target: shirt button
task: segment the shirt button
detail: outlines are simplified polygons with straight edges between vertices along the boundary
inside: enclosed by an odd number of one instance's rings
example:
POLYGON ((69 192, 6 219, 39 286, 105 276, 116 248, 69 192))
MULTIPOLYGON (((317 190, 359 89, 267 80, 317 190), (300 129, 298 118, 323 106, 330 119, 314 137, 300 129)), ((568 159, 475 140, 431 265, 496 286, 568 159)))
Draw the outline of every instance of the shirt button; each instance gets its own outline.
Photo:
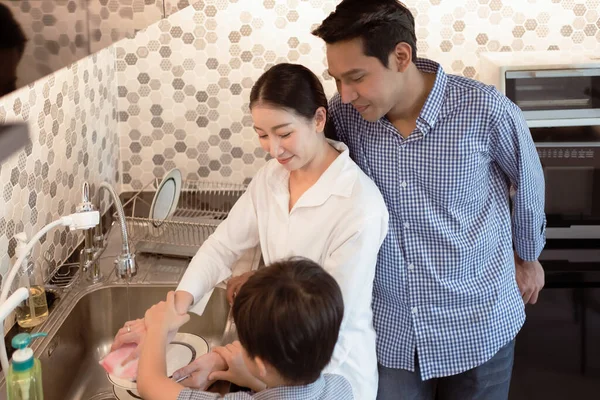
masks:
POLYGON ((401 187, 405 188, 407 185, 408 184, 404 181, 401 183, 401 187))
POLYGON ((413 264, 409 264, 408 267, 409 270, 414 270, 414 268, 415 268, 413 264))
POLYGON ((404 223, 403 225, 405 229, 408 229, 410 227, 409 223, 404 223))
POLYGON ((413 314, 416 314, 417 312, 417 307, 413 307, 411 310, 413 314))

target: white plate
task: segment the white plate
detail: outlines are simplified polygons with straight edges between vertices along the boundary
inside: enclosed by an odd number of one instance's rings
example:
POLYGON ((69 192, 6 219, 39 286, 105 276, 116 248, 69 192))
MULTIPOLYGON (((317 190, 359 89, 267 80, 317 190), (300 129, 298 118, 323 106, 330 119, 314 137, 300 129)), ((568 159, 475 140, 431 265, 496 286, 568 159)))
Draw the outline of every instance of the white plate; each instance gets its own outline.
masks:
POLYGON ((142 399, 139 395, 139 393, 135 390, 129 390, 121 388, 117 386, 113 386, 113 393, 117 400, 131 400, 136 399, 134 400, 142 399))
MULTIPOLYGON (((177 333, 173 341, 167 347, 166 355, 167 359, 167 374, 170 378, 175 371, 189 364, 204 354, 208 353, 209 349, 208 343, 202 338, 196 335, 185 333, 177 333)), ((126 379, 119 378, 110 374, 107 374, 109 380, 116 388, 125 389, 119 392, 123 395, 129 390, 137 396, 137 382, 126 379)))
POLYGON ((171 218, 177 206, 181 191, 182 183, 182 176, 179 169, 175 168, 170 171, 164 178, 158 188, 151 205, 149 218, 153 220, 153 224, 157 227, 161 225, 165 219, 171 218))

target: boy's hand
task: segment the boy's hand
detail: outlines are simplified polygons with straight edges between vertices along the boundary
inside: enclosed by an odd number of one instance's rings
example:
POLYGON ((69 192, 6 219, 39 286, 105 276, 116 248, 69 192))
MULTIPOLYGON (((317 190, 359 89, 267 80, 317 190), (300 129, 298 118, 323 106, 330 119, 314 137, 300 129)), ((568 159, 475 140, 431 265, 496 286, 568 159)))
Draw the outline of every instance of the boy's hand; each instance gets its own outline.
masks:
POLYGON ((217 380, 226 380, 242 387, 247 387, 257 392, 265 389, 266 385, 256 377, 252 375, 246 366, 242 355, 243 349, 239 341, 236 341, 224 347, 216 347, 213 351, 218 354, 224 359, 228 366, 228 371, 219 371, 211 373, 208 378, 212 381, 217 380))
POLYGON ((184 324, 189 321, 190 318, 189 314, 179 314, 175 308, 174 292, 170 291, 167 295, 167 301, 162 301, 147 310, 144 319, 147 330, 155 329, 159 329, 166 333, 175 332, 184 324))

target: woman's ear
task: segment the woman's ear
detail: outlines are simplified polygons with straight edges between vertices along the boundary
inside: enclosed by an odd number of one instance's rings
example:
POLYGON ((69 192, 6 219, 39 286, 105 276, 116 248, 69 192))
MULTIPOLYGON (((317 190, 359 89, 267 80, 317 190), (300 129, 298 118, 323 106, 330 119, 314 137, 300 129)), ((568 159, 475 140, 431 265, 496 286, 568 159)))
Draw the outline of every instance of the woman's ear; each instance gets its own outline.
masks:
POLYGON ((327 112, 325 108, 324 107, 320 107, 316 110, 314 119, 315 123, 315 128, 316 132, 321 133, 323 133, 325 129, 325 126, 327 118, 327 112))

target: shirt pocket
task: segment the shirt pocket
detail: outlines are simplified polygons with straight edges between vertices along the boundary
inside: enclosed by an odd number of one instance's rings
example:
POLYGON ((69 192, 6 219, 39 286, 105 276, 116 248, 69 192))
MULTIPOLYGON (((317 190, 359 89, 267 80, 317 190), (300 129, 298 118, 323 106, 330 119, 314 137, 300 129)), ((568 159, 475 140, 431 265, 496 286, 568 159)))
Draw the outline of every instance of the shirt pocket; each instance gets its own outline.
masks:
POLYGON ((486 149, 476 143, 465 140, 458 140, 454 142, 441 143, 433 149, 418 155, 413 163, 413 170, 416 183, 422 190, 426 198, 439 205, 447 207, 462 206, 480 199, 488 191, 489 177, 489 158, 486 149))

